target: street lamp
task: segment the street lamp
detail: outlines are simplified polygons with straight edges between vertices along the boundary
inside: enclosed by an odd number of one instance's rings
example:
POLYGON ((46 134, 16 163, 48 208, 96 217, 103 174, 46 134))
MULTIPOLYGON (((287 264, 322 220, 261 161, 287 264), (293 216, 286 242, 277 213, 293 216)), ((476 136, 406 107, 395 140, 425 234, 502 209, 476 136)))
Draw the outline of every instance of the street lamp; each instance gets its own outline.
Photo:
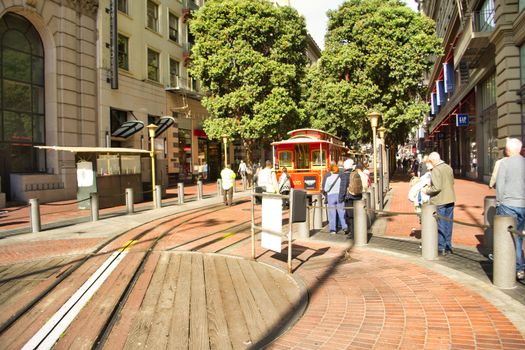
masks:
POLYGON ((222 135, 222 139, 224 144, 224 165, 226 169, 228 163, 227 150, 228 139, 228 135, 222 135))
POLYGON ((155 130, 156 130, 158 126, 154 124, 151 124, 147 126, 147 127, 149 134, 151 146, 150 147, 151 168, 152 184, 152 197, 154 205, 156 203, 155 176, 155 145, 154 141, 155 135, 155 130))
POLYGON ((379 119, 381 115, 380 113, 376 112, 372 112, 368 114, 368 117, 371 124, 373 135, 373 164, 374 180, 374 184, 377 184, 377 148, 376 131, 379 119))
POLYGON ((382 194, 387 192, 386 191, 386 185, 385 176, 388 168, 388 164, 386 162, 386 157, 385 153, 386 151, 385 142, 385 138, 384 140, 386 128, 382 126, 382 127, 378 128, 377 130, 379 134, 379 137, 381 141, 381 178, 381 186, 382 194))

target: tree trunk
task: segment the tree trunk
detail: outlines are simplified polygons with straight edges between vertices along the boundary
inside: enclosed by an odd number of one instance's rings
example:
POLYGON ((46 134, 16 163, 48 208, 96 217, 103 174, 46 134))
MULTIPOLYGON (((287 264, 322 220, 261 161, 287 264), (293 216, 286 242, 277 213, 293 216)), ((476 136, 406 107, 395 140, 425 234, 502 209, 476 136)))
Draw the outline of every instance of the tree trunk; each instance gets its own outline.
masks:
POLYGON ((253 145, 253 141, 250 139, 243 139, 243 143, 245 148, 246 154, 246 162, 248 166, 253 167, 253 148, 252 150, 253 145))

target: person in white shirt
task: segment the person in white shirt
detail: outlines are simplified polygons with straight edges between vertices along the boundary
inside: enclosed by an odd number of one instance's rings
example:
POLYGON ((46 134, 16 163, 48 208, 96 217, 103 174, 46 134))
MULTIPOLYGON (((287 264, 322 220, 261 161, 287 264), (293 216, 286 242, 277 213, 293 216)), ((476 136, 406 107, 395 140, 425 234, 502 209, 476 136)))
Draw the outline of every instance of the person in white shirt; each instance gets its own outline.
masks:
POLYGON ((247 179, 247 168, 246 163, 242 160, 241 160, 239 165, 238 172, 242 178, 243 184, 246 183, 247 179))
POLYGON ((236 176, 235 171, 231 170, 231 166, 228 164, 221 172, 221 176, 223 192, 223 198, 225 206, 231 206, 233 197, 233 189, 234 183, 236 176))
POLYGON ((278 184, 275 171, 273 168, 271 161, 267 160, 265 164, 266 164, 265 168, 259 171, 257 175, 257 185, 263 188, 264 191, 270 193, 276 193, 278 189, 278 184))

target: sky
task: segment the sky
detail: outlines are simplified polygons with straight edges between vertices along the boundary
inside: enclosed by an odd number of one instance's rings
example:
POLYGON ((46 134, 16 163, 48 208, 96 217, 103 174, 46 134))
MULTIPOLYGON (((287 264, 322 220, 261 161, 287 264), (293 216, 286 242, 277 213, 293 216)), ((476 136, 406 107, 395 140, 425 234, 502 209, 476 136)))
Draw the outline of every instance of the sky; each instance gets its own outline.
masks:
MULTIPOLYGON (((305 17, 308 31, 322 50, 324 47, 324 36, 326 32, 327 23, 328 19, 326 15, 326 11, 337 9, 345 0, 290 0, 290 4, 301 14, 305 17)), ((417 9, 417 3, 413 0, 402 0, 415 10, 417 9)))

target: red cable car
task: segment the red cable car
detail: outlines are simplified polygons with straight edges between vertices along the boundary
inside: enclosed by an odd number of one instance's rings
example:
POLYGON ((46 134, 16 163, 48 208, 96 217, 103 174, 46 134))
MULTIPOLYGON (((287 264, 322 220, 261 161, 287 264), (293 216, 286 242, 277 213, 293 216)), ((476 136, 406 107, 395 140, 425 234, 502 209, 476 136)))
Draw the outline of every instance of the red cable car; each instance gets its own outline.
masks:
POLYGON ((322 180, 324 174, 330 171, 330 164, 343 160, 349 150, 342 141, 338 137, 323 131, 315 129, 296 129, 287 133, 291 136, 288 140, 278 141, 272 143, 274 155, 274 167, 278 168, 277 176, 278 180, 283 167, 286 167, 290 176, 294 188, 299 189, 305 189, 310 193, 319 192, 322 180))

